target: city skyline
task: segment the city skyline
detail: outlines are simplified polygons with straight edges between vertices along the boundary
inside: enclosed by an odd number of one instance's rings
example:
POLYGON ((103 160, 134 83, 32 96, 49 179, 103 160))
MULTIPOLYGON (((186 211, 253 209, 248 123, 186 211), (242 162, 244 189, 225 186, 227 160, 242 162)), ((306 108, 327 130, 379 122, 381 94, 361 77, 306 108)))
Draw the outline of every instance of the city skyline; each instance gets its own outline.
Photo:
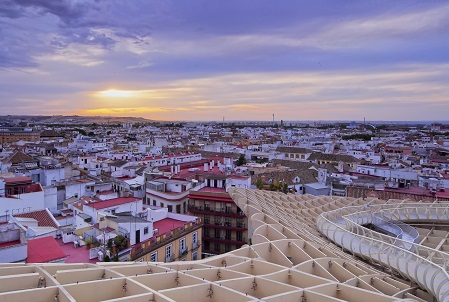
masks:
POLYGON ((415 1, 393 3, 386 1, 351 2, 335 1, 290 1, 279 3, 272 1, 230 1, 215 3, 196 1, 181 2, 169 1, 152 2, 142 1, 125 2, 117 1, 32 1, 7 0, 0 5, 0 99, 3 115, 36 114, 137 116, 155 120, 218 120, 270 120, 273 113, 279 120, 393 120, 398 121, 447 120, 449 95, 446 87, 449 80, 449 60, 447 56, 449 27, 449 4, 438 1, 429 2, 415 1))

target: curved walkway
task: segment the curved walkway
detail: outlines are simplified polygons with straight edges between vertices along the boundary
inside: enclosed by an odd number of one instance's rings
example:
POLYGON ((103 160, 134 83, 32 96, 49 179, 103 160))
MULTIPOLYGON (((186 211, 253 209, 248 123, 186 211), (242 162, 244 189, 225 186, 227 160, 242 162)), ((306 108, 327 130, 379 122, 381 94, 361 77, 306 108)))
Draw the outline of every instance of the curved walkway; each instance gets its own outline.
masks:
POLYGON ((449 219, 449 212, 447 207, 426 207, 421 204, 408 204, 403 206, 396 206, 382 205, 371 208, 364 206, 349 207, 322 213, 318 216, 316 224, 319 231, 335 243, 365 260, 385 266, 399 274, 403 277, 411 280, 434 295, 440 301, 449 301, 449 275, 446 269, 449 259, 449 254, 414 243, 417 237, 412 228, 403 225, 396 230, 396 224, 390 223, 387 228, 397 236, 393 237, 365 228, 361 224, 371 223, 382 228, 379 218, 383 221, 394 220, 444 221, 446 224, 449 219))

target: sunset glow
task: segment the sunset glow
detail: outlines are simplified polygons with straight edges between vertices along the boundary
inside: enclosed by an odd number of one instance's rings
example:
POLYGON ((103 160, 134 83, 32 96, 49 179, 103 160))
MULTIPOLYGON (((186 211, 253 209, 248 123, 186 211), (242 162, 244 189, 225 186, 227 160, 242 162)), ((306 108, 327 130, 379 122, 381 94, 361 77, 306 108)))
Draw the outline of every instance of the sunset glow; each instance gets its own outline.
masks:
POLYGON ((109 90, 101 91, 99 94, 102 96, 106 97, 117 98, 131 98, 136 96, 136 93, 132 91, 111 89, 109 90))
POLYGON ((271 120, 273 115, 282 120, 361 120, 446 120, 449 115, 449 65, 447 31, 449 27, 449 3, 442 1, 357 1, 346 4, 319 0, 281 1, 231 0, 218 3, 190 1, 182 2, 170 0, 159 2, 141 0, 131 1, 64 1, 53 6, 44 1, 13 1, 0 9, 1 36, 0 59, 0 99, 3 114, 116 114, 166 120, 222 120, 223 116, 229 120, 271 120))

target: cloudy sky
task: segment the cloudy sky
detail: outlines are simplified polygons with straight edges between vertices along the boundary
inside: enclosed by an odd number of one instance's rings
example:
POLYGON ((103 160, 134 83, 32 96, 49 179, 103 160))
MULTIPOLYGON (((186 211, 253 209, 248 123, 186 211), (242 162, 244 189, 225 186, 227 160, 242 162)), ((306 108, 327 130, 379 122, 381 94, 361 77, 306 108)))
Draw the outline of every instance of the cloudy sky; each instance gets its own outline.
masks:
POLYGON ((321 0, 247 0, 205 1, 93 0, 0 0, 0 114, 60 114, 138 116, 158 120, 242 120, 271 120, 273 112, 278 120, 380 120, 449 120, 449 2, 434 0, 381 1, 321 0))

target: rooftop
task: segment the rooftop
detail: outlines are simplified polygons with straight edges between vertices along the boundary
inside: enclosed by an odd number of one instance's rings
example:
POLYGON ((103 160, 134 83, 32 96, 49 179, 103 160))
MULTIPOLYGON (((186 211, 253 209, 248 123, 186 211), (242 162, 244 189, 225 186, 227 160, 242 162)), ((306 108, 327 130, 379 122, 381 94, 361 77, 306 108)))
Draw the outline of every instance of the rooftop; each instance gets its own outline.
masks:
MULTIPOLYGON (((47 301, 56 298, 73 301, 146 301, 150 300, 219 302, 234 301, 359 301, 365 296, 367 301, 384 302, 404 299, 412 301, 437 301, 419 284, 403 280, 397 275, 393 275, 377 263, 373 266, 339 247, 317 232, 316 223, 318 216, 330 210, 358 206, 366 211, 365 203, 376 207, 382 201, 331 197, 316 197, 308 195, 286 195, 278 192, 258 191, 238 191, 234 188, 231 192, 239 206, 253 205, 251 218, 254 229, 252 244, 224 254, 195 261, 162 263, 140 262, 90 264, 89 260, 79 260, 87 264, 57 264, 51 265, 17 264, 2 268, 4 281, 0 285, 0 299, 11 301, 38 300, 47 301), (47 288, 39 288, 36 273, 45 272, 58 277, 47 279, 47 288)), ((444 233, 440 239, 445 243, 447 232, 419 229, 420 238, 426 238, 425 243, 434 244, 437 233, 444 233)), ((155 226, 161 234, 182 225, 171 219, 165 219, 155 226)), ((86 259, 88 251, 84 248, 78 248, 73 252, 82 251, 86 259)), ((449 292, 448 286, 442 286, 442 294, 449 292)), ((433 271, 422 278, 430 281, 433 271)), ((403 263, 415 261, 414 258, 406 258, 403 263)), ((418 272, 424 274, 431 269, 423 269, 418 272)), ((396 202, 391 200, 385 209, 396 202)), ((432 259, 425 259, 429 264, 432 259)))
POLYGON ((158 235, 166 233, 187 223, 187 222, 182 221, 170 218, 166 218, 164 219, 163 219, 153 223, 153 229, 158 229, 158 233, 155 235, 158 235))
POLYGON ((26 176, 16 176, 18 177, 14 177, 4 178, 4 180, 6 185, 11 185, 27 183, 31 183, 32 181, 32 179, 30 177, 26 176))
POLYGON ((84 246, 76 248, 74 247, 74 243, 72 242, 68 243, 64 243, 61 238, 56 240, 58 244, 60 249, 62 249, 66 256, 64 263, 95 263, 99 260, 97 259, 89 259, 89 250, 87 250, 84 246))
POLYGON ((135 202, 141 200, 141 198, 129 197, 122 197, 120 198, 116 198, 103 201, 99 201, 87 204, 83 205, 89 207, 99 210, 112 207, 121 205, 135 202))
POLYGON ((55 239, 50 236, 46 237, 29 240, 27 246, 28 252, 27 263, 44 263, 53 261, 67 257, 65 253, 61 248, 55 239))
POLYGON ((36 211, 25 213, 15 214, 12 216, 17 217, 28 218, 32 218, 38 221, 38 226, 43 227, 53 227, 57 229, 59 228, 59 227, 54 220, 52 215, 46 210, 38 210, 40 211, 36 211))

